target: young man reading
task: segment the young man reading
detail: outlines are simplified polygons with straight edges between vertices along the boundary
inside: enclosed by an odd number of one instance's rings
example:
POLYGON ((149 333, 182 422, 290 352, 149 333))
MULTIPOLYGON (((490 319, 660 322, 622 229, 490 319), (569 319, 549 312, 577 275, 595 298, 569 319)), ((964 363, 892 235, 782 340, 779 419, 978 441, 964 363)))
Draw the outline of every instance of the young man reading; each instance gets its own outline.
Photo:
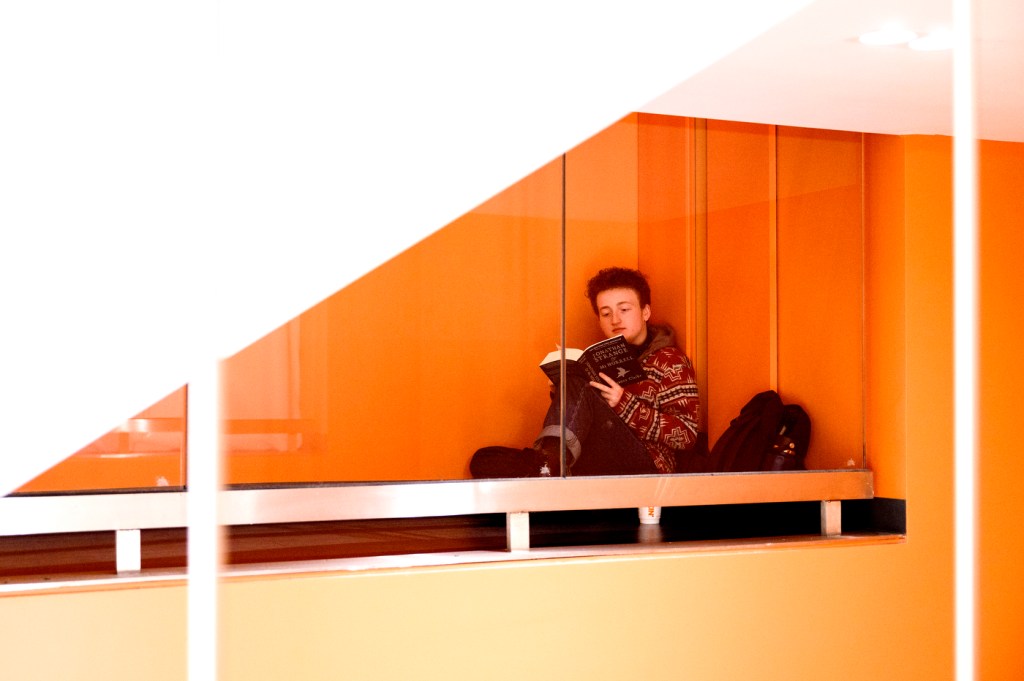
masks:
MULTIPOLYGON (((616 267, 601 270, 587 282, 587 294, 605 338, 622 334, 639 359, 646 379, 623 387, 602 372, 600 381, 589 381, 582 372, 567 372, 565 428, 567 466, 571 475, 614 475, 671 473, 694 469, 690 461, 697 438, 699 398, 691 362, 676 345, 672 328, 648 323, 651 317, 650 288, 643 274, 636 270, 616 267)), ((475 452, 469 466, 474 478, 528 477, 560 474, 560 395, 556 384, 540 435, 531 448, 486 447, 475 452)))

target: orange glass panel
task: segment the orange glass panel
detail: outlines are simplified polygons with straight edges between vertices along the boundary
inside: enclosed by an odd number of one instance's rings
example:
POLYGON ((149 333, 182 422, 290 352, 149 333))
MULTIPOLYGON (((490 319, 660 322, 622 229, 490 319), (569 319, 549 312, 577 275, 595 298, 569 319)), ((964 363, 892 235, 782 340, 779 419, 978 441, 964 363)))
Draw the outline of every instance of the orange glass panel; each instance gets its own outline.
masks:
MULTIPOLYGON (((562 230, 564 177, 566 343, 580 347, 598 339, 599 331, 582 287, 595 270, 612 265, 639 266, 652 279, 654 320, 672 324, 691 355, 697 333, 694 313, 695 136, 693 120, 633 113, 511 187, 225 361, 223 416, 227 484, 450 479, 467 478, 471 452, 484 445, 526 446, 533 441, 549 401, 547 380, 536 364, 559 340, 562 286, 562 230)), ((707 124, 708 391, 704 398, 710 442, 714 441, 749 396, 767 387, 769 370, 769 220, 772 201, 768 126, 714 121, 707 124)), ((812 217, 823 212, 836 217, 860 191, 848 161, 856 155, 849 140, 784 133, 779 155, 780 281, 782 389, 807 390, 807 402, 843 404, 815 429, 829 434, 829 424, 860 424, 847 403, 820 392, 800 363, 822 345, 811 340, 800 312, 809 304, 841 327, 823 333, 826 342, 838 334, 846 344, 813 358, 833 366, 832 354, 859 368, 859 351, 846 355, 860 308, 851 263, 861 262, 855 230, 839 229, 840 271, 825 289, 841 288, 842 300, 808 300, 815 292, 794 261, 821 255, 812 217)), ((125 488, 184 484, 184 390, 96 443, 24 489, 28 490, 125 488), (123 460, 117 474, 79 470, 89 459, 123 460)), ((837 442, 850 434, 833 428, 837 442)))
POLYGON ((585 290, 587 280, 600 269, 612 266, 636 268, 638 264, 638 134, 637 114, 631 114, 568 152, 566 162, 566 341, 569 347, 584 347, 603 338, 585 290))
POLYGON ((559 324, 561 217, 561 161, 555 161, 406 251, 225 362, 226 482, 233 483, 455 479, 468 477, 468 459, 477 448, 491 444, 526 446, 533 441, 548 400, 546 380, 537 363, 556 341, 559 324))
POLYGON ((186 389, 182 387, 112 430, 20 488, 17 493, 33 493, 180 487, 184 485, 185 458, 186 389))
POLYGON ((707 290, 708 382, 707 417, 709 443, 713 444, 752 395, 769 388, 769 164, 768 125, 707 121, 707 290))
POLYGON ((907 497, 907 417, 906 399, 907 357, 906 286, 893 284, 905 280, 907 271, 906 170, 904 138, 895 136, 867 135, 865 141, 865 312, 866 340, 864 352, 866 393, 865 416, 866 465, 873 471, 875 495, 883 497, 902 499, 907 497))
MULTIPOLYGON (((225 362, 226 482, 234 483, 459 479, 469 477, 468 460, 477 448, 488 445, 528 446, 536 437, 549 402, 548 380, 536 365, 559 341, 561 302, 562 159, 557 159, 288 323, 225 362)), ((583 290, 586 279, 601 267, 616 264, 638 266, 638 116, 632 114, 566 154, 567 343, 586 345, 599 337, 599 330, 583 290)), ((666 259, 657 270, 657 279, 683 277, 686 269, 672 270, 666 259)), ((677 158, 652 153, 655 165, 677 158)), ((650 207, 651 223, 659 221, 660 208, 650 207)))
POLYGON ((693 243, 694 201, 694 120, 687 118, 648 114, 640 114, 638 129, 638 228, 639 268, 657 285, 652 287, 652 310, 656 310, 660 319, 674 328, 682 348, 692 360, 695 356, 694 277, 692 270, 696 256, 693 243))
POLYGON ((566 202, 567 216, 566 273, 568 342, 586 345, 602 338, 584 290, 587 279, 601 268, 616 265, 641 269, 651 281, 653 321, 672 324, 682 343, 689 325, 689 265, 693 259, 690 229, 692 225, 693 147, 692 119, 650 114, 631 114, 567 154, 566 202))
POLYGON ((812 442, 807 461, 808 467, 819 469, 858 467, 863 466, 863 309, 862 148, 861 133, 779 127, 777 133, 778 193, 777 205, 778 359, 778 391, 786 401, 801 404, 812 419, 812 442))

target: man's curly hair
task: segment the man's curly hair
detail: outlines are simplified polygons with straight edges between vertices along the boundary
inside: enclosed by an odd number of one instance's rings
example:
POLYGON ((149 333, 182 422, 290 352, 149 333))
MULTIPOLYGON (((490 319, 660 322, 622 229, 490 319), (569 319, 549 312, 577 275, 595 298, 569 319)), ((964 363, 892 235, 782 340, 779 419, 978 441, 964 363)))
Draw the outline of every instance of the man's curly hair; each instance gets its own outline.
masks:
POLYGON ((586 295, 590 300, 594 313, 598 314, 596 298, 602 292, 610 289, 621 288, 632 289, 637 293, 641 307, 649 305, 651 296, 650 287, 645 276, 638 270, 619 267, 603 268, 587 282, 586 295))

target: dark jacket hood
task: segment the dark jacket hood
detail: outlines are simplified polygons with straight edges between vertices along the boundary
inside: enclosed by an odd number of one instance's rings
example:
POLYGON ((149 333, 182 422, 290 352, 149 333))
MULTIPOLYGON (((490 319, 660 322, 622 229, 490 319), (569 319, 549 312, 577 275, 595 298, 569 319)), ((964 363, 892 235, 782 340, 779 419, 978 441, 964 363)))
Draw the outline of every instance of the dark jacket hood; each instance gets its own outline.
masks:
POLYGON ((666 347, 676 346, 676 340, 675 333, 671 326, 667 325, 662 325, 648 324, 647 329, 648 333, 651 337, 651 340, 647 347, 640 355, 641 359, 649 354, 666 347))

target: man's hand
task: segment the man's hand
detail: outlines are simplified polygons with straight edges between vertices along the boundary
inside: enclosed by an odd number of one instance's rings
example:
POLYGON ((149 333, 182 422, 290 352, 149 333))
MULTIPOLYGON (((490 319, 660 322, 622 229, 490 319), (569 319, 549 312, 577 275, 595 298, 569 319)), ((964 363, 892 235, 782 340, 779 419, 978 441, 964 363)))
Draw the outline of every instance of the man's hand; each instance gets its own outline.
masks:
POLYGON ((602 396, 610 407, 615 408, 620 401, 624 391, 621 385, 620 385, 606 374, 602 372, 598 374, 606 383, 602 383, 597 381, 590 381, 590 385, 599 390, 602 396))

